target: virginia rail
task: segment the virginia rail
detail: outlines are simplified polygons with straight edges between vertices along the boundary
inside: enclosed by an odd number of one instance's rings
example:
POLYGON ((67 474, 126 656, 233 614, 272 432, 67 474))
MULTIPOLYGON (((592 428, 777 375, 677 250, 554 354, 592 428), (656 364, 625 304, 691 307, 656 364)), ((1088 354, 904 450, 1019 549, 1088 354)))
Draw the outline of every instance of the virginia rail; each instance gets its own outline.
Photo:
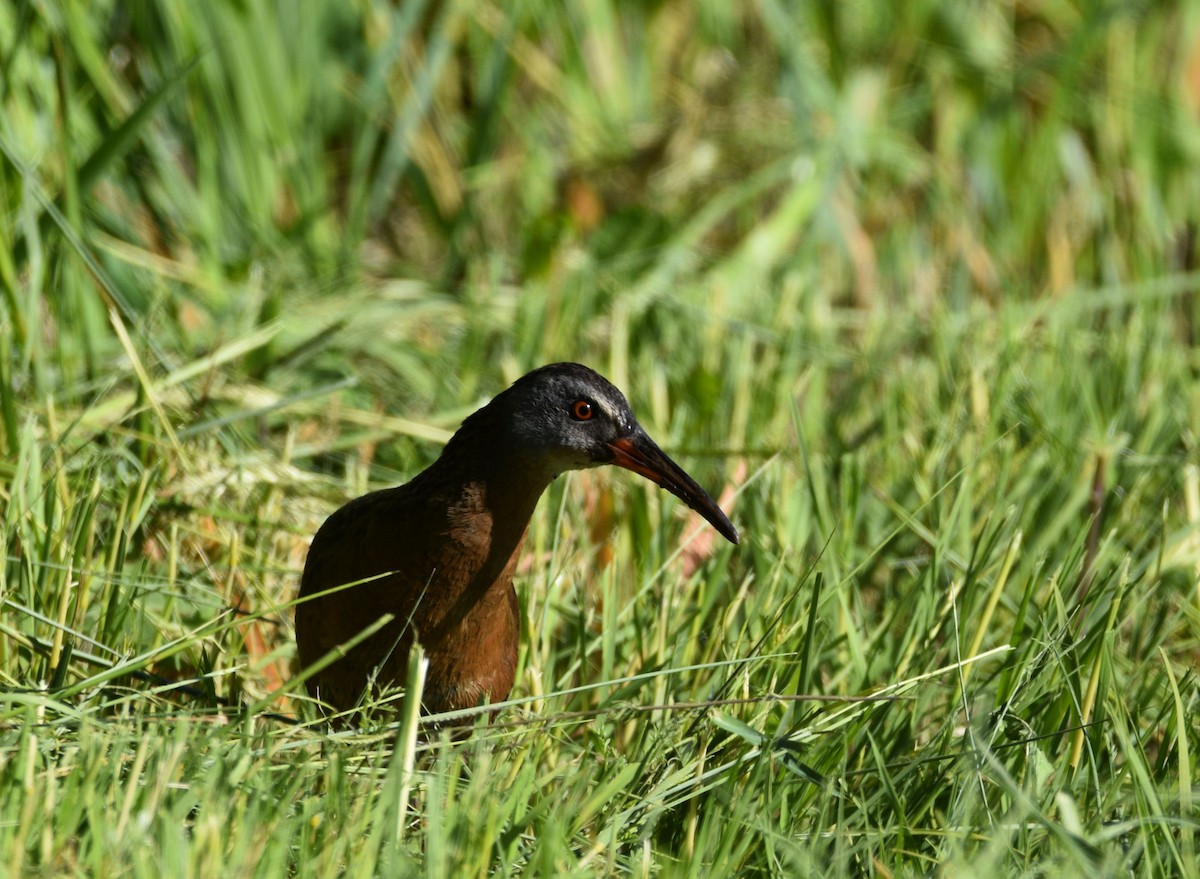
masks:
POLYGON ((514 681, 519 635, 519 607, 511 579, 533 509, 548 484, 564 471, 614 464, 642 475, 673 493, 735 544, 740 539, 735 527, 709 495, 647 436, 621 392, 593 370, 576 363, 558 363, 533 370, 465 420, 433 464, 407 484, 367 494, 346 504, 327 519, 312 541, 301 582, 300 597, 295 620, 300 664, 310 665, 366 629, 387 612, 394 616, 390 623, 306 681, 311 694, 338 710, 353 708, 369 683, 378 689, 404 683, 412 638, 422 645, 429 660, 422 709, 432 714, 504 701, 514 681), (358 585, 319 595, 349 582, 358 585))

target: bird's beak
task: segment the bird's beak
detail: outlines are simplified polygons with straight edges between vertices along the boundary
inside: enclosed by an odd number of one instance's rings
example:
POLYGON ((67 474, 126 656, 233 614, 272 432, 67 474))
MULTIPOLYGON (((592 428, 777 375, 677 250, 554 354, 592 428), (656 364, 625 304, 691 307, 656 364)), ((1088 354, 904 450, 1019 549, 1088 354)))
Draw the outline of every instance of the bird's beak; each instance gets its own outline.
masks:
POLYGON ((702 516, 722 535, 736 545, 740 538, 736 529, 714 500, 680 467, 661 450, 638 425, 632 435, 612 441, 607 445, 614 455, 611 463, 645 477, 669 491, 702 516))

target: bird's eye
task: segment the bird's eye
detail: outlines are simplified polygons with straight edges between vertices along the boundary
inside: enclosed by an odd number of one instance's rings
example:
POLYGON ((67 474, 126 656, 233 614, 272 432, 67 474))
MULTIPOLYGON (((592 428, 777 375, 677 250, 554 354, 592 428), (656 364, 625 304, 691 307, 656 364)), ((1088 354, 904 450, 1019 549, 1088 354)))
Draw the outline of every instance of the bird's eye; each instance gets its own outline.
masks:
POLYGON ((580 399, 573 403, 570 410, 572 415, 576 420, 585 421, 592 419, 595 413, 594 407, 592 403, 586 399, 580 399))

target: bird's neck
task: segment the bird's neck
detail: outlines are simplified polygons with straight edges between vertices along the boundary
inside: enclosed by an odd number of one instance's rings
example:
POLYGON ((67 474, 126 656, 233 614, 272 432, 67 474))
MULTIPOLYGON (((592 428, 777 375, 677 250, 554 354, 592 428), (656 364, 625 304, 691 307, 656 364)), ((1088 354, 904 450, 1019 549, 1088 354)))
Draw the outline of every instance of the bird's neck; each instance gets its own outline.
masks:
POLYGON ((420 493, 437 498, 435 506, 445 518, 442 527, 455 552, 438 559, 438 574, 429 581, 430 590, 417 621, 427 648, 442 644, 469 631, 485 630, 492 615, 511 613, 511 583, 522 541, 537 502, 552 478, 532 467, 521 456, 471 449, 468 455, 460 446, 453 455, 446 453, 419 477, 428 488, 420 493))
POLYGON ((522 535, 539 499, 557 474, 546 471, 536 459, 511 450, 478 449, 469 454, 444 454, 421 476, 442 488, 450 502, 465 504, 471 515, 486 516, 498 525, 510 525, 522 535))
POLYGON ((551 468, 550 458, 516 439, 505 428, 506 416, 497 399, 466 419, 448 443, 439 459, 422 475, 444 485, 459 485, 465 494, 478 499, 497 521, 518 523, 522 535, 539 498, 558 473, 551 468))

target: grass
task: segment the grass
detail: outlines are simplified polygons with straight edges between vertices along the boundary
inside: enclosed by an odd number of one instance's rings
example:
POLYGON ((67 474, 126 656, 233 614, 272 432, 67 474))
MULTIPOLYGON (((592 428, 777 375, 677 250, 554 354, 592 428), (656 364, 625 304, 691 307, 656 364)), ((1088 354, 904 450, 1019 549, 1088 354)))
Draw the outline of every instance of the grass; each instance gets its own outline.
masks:
POLYGON ((1200 196, 1200 19, 1193 4, 845 4, 387 3, 85 4, 0 4, 0 852, 10 875, 703 875, 1196 876, 1200 596, 1196 214, 1200 196), (725 547, 660 491, 614 472, 579 473, 552 486, 531 523, 520 582, 525 625, 513 701, 462 741, 415 736, 411 717, 384 709, 332 732, 305 701, 292 665, 291 605, 309 536, 341 501, 417 473, 466 413, 529 368, 561 358, 587 361, 624 388, 650 432, 729 508, 745 540, 725 547))

